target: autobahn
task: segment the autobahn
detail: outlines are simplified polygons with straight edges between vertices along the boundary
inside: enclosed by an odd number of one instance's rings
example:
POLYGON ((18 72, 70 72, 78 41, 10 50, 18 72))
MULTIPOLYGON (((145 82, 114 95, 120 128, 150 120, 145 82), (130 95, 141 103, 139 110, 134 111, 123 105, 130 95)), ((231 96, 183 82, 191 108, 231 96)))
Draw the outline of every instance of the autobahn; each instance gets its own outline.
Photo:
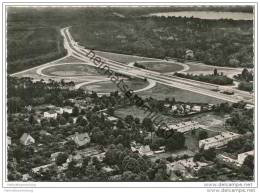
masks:
MULTIPOLYGON (((111 70, 118 73, 136 77, 141 78, 152 79, 158 83, 172 87, 178 88, 182 89, 208 96, 223 100, 234 103, 238 102, 242 100, 250 104, 254 104, 253 94, 248 93, 234 90, 234 95, 227 95, 220 92, 212 91, 221 88, 219 89, 225 90, 224 86, 222 87, 217 85, 181 78, 175 76, 171 76, 152 71, 131 66, 127 66, 126 64, 111 60, 100 56, 95 53, 95 57, 99 57, 109 68, 111 70)), ((96 66, 94 62, 86 55, 91 51, 78 45, 78 43, 74 41, 69 31, 69 27, 61 29, 61 32, 64 37, 64 42, 65 46, 69 53, 75 57, 87 62, 87 64, 92 66, 96 66)))

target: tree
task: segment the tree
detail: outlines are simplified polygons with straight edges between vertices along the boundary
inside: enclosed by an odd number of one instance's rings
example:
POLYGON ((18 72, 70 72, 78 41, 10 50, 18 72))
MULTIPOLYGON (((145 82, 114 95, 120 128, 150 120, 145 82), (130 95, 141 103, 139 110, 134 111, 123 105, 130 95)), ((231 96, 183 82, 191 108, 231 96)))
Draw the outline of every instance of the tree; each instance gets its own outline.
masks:
POLYGON ((218 76, 218 72, 216 68, 214 70, 214 76, 218 76))
POLYGON ((201 130, 203 131, 200 131, 198 136, 199 140, 202 140, 208 138, 208 134, 205 130, 201 130))
POLYGON ((213 161, 216 157, 216 152, 214 148, 209 148, 211 149, 206 150, 203 152, 203 156, 204 156, 206 160, 213 161))
POLYGON ((125 118, 125 122, 129 124, 132 124, 134 120, 133 116, 131 115, 127 115, 125 118))
POLYGON ((177 132, 173 133, 169 138, 167 138, 165 143, 167 150, 173 151, 171 150, 177 150, 183 148, 185 144, 185 138, 183 134, 184 133, 177 132))
POLYGON ((68 154, 64 153, 60 153, 57 157, 56 159, 56 163, 59 167, 60 166, 64 163, 65 163, 68 157, 68 154))
POLYGON ((74 107, 72 111, 72 115, 76 117, 79 115, 79 108, 78 107, 74 107))
POLYGON ((147 132, 150 132, 151 136, 151 142, 152 140, 152 134, 154 130, 153 125, 153 123, 151 119, 146 117, 143 119, 142 125, 147 132))

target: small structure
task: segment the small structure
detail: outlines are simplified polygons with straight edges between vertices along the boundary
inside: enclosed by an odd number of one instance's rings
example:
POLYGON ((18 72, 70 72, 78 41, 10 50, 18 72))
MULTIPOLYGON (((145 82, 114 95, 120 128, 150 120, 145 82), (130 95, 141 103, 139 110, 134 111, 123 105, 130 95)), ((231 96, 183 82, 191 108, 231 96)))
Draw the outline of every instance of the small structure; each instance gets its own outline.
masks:
POLYGON ((82 133, 80 135, 77 131, 75 134, 69 137, 71 139, 75 142, 78 147, 84 146, 85 145, 89 143, 90 143, 90 138, 88 134, 89 133, 82 133))
POLYGON ((194 105, 191 110, 191 111, 196 112, 201 112, 201 106, 197 105, 194 105))
POLYGON ((205 139, 199 141, 199 148, 202 148, 206 150, 212 148, 217 148, 225 145, 230 141, 231 141, 240 137, 241 135, 235 133, 229 132, 222 132, 221 134, 214 137, 209 138, 205 139))
POLYGON ((56 119, 57 117, 57 112, 54 111, 54 110, 50 110, 46 112, 44 112, 44 117, 47 118, 51 118, 56 119))
POLYGON ((181 173, 186 174, 186 172, 193 174, 197 174, 200 169, 209 166, 213 164, 211 163, 207 163, 198 161, 194 162, 193 159, 193 157, 191 157, 191 158, 179 160, 171 163, 169 164, 167 164, 167 172, 170 173, 172 171, 181 171, 181 173))
POLYGON ((51 134, 44 130, 42 130, 38 133, 41 135, 51 136, 51 134))
POLYGON ((35 143, 35 141, 33 137, 27 133, 25 133, 21 136, 20 141, 20 143, 23 145, 29 145, 35 143))
POLYGON ((116 123, 118 120, 119 119, 113 116, 108 116, 107 119, 108 120, 112 122, 112 123, 116 123))
POLYGON ((253 109, 254 107, 254 105, 248 104, 246 104, 244 108, 250 110, 248 109, 253 109))
POLYGON ((73 110, 73 108, 69 106, 65 106, 64 108, 63 106, 63 112, 68 112, 66 113, 72 114, 73 110))
POLYGON ((153 154, 153 150, 152 152, 149 145, 144 145, 146 146, 141 146, 138 150, 139 153, 142 157, 144 155, 149 157, 153 156, 154 152, 153 154))
POLYGON ((54 152, 56 153, 52 153, 50 157, 51 161, 54 162, 55 162, 60 153, 63 153, 61 152, 54 152))
POLYGON ((188 59, 193 59, 194 57, 194 52, 191 50, 189 49, 185 51, 185 58, 188 59))
POLYGON ((22 181, 27 181, 31 179, 31 176, 27 173, 28 174, 23 174, 22 177, 22 181))
POLYGON ((7 136, 7 146, 8 148, 11 144, 11 137, 7 136))

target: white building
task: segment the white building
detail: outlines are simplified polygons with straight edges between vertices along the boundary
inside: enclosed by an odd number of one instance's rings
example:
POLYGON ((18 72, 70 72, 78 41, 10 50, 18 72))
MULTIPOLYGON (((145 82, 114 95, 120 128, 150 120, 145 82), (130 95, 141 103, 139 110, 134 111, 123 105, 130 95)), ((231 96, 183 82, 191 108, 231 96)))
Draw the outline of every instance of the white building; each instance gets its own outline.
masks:
POLYGON ((56 119, 57 117, 57 112, 56 112, 52 110, 45 112, 44 113, 44 117, 47 118, 51 118, 56 119))
POLYGON ((195 105, 194 105, 191 110, 194 112, 201 112, 201 106, 195 105))
POLYGON ((107 119, 108 120, 114 123, 116 123, 118 120, 119 119, 113 116, 108 116, 107 119))
POLYGON ((173 124, 167 125, 167 127, 162 128, 165 130, 174 130, 178 132, 183 133, 196 129, 197 129, 201 126, 200 125, 198 122, 194 121, 189 121, 185 122, 182 122, 177 124, 173 124))
POLYGON ((210 138, 204 139, 199 141, 199 148, 202 148, 206 150, 212 148, 217 148, 226 145, 228 142, 240 137, 241 135, 235 133, 229 132, 222 132, 221 134, 210 138))
POLYGON ((176 170, 183 172, 181 173, 185 173, 188 172, 192 174, 196 174, 201 168, 206 167, 210 165, 211 165, 211 163, 207 163, 198 161, 194 162, 193 160, 193 156, 192 158, 184 159, 173 162, 169 164, 167 164, 167 173, 169 174, 173 171, 178 171, 176 170))
POLYGON ((68 106, 64 106, 66 107, 63 107, 63 112, 68 112, 66 113, 72 114, 73 110, 73 108, 68 106))

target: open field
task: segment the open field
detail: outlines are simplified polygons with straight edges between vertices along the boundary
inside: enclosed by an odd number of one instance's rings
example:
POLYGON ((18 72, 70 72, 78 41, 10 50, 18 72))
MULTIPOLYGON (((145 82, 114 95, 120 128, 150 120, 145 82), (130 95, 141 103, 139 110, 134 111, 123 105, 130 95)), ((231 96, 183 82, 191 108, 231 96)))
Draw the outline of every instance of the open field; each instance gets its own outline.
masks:
POLYGON ((173 97, 178 101, 189 102, 208 103, 217 104, 225 101, 214 98, 196 93, 191 92, 189 91, 171 87, 159 84, 158 83, 155 87, 149 90, 139 93, 138 95, 146 98, 151 97, 159 99, 171 98, 173 97))
MULTIPOLYGON (((100 93, 108 93, 116 91, 120 91, 116 84, 109 80, 107 81, 94 83, 86 85, 80 88, 90 91, 94 91, 100 93)), ((130 89, 135 90, 141 89, 147 86, 148 86, 148 82, 146 82, 140 79, 134 79, 130 80, 126 80, 124 81, 128 86, 130 89)))
POLYGON ((95 68, 87 65, 88 64, 62 64, 64 65, 59 65, 47 68, 42 71, 42 73, 51 76, 74 76, 99 75, 99 74, 95 68))
POLYGON ((123 63, 127 64, 132 62, 146 60, 144 61, 149 60, 155 60, 154 58, 150 58, 138 56, 132 55, 119 54, 119 53, 106 52, 94 50, 95 53, 100 56, 108 59, 123 63))

